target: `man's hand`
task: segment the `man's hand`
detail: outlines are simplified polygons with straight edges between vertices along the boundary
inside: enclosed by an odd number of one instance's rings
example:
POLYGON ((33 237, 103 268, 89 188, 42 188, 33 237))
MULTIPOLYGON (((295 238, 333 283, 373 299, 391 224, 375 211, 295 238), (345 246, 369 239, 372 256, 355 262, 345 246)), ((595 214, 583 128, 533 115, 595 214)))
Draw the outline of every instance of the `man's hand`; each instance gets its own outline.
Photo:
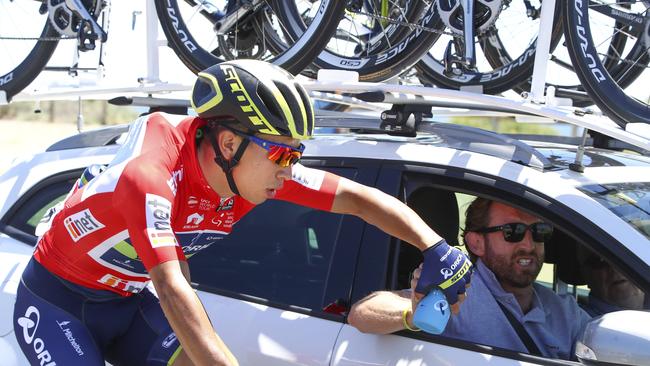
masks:
MULTIPOLYGON (((469 287, 472 270, 472 265, 469 259, 462 251, 457 248, 449 246, 445 240, 443 240, 433 246, 423 251, 424 260, 422 266, 414 272, 415 287, 413 292, 414 298, 414 304, 430 291, 433 287, 439 287, 443 292, 454 314, 458 313, 460 303, 464 300, 466 288, 469 287), (416 273, 419 279, 415 280, 416 273)), ((412 287, 414 283, 412 280, 412 287)))

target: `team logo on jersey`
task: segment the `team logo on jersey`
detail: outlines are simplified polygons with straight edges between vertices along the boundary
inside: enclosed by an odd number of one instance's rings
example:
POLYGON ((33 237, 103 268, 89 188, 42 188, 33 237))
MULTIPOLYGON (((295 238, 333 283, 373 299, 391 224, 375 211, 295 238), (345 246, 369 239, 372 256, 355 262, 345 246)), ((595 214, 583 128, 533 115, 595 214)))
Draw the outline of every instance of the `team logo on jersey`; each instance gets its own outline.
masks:
POLYGON ((163 197, 153 194, 146 193, 145 212, 147 228, 147 233, 150 243, 153 248, 178 245, 176 238, 171 228, 171 202, 163 197))
POLYGON ((122 279, 110 274, 106 274, 97 281, 103 284, 126 292, 137 293, 142 291, 146 285, 146 282, 134 281, 130 281, 122 279))
POLYGON ((169 186, 172 191, 173 195, 175 196, 177 192, 178 184, 182 179, 183 177, 183 168, 181 167, 180 169, 172 172, 172 176, 167 181, 168 186, 169 186))
POLYGON ((220 201, 220 203, 216 210, 217 211, 225 211, 230 210, 233 208, 234 204, 234 199, 232 198, 221 198, 220 201))
POLYGON ((198 213, 194 213, 190 215, 189 215, 186 220, 186 224, 190 225, 199 225, 204 219, 204 215, 198 213))
POLYGON ((216 216, 211 219, 212 224, 226 228, 231 228, 234 223, 234 213, 232 212, 222 212, 216 216))
POLYGON ((199 200, 194 196, 189 196, 187 203, 187 204, 190 208, 194 208, 199 202, 199 200))
POLYGON ((105 227, 102 223, 97 220, 92 214, 88 208, 82 211, 69 216, 64 219, 64 225, 69 234, 74 242, 77 242, 84 237, 92 233, 105 227))

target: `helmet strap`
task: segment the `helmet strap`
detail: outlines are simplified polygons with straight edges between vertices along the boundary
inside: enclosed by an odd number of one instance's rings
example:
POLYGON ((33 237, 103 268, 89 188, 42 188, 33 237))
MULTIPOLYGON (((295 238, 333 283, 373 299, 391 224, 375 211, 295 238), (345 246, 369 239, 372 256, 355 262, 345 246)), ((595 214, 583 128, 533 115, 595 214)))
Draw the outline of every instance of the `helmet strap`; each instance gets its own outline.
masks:
POLYGON ((226 160, 223 156, 217 143, 216 138, 214 133, 209 133, 207 130, 206 133, 215 153, 214 161, 223 171, 225 173, 230 190, 237 195, 240 195, 239 191, 236 185, 232 172, 235 166, 237 165, 249 143, 249 139, 243 139, 231 160, 226 160))

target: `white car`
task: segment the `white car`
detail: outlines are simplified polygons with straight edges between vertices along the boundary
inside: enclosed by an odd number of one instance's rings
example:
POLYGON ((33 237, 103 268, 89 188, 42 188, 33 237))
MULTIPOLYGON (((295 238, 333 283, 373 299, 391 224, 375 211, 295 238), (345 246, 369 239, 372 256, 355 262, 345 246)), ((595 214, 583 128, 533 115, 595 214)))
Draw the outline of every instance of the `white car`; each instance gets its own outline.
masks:
MULTIPOLYGON (((446 123, 420 123, 416 137, 388 135, 378 117, 335 114, 318 118, 317 127, 349 127, 343 132, 319 133, 308 142, 303 164, 327 170, 381 190, 410 203, 417 199, 419 214, 451 243, 457 244, 466 203, 474 196, 487 196, 535 213, 555 225, 557 235, 547 244, 547 262, 556 273, 545 280, 556 292, 573 294, 580 300, 586 293, 576 260, 576 246, 586 246, 603 256, 646 293, 646 302, 650 302, 650 195, 650 157, 608 148, 609 139, 587 140, 604 148, 586 147, 581 162, 585 172, 574 166, 579 139, 532 136, 520 139, 483 130, 446 123)), ((418 332, 401 332, 391 335, 362 334, 346 323, 345 312, 351 304, 375 290, 408 288, 409 274, 420 261, 416 250, 356 218, 321 212, 283 202, 265 202, 238 223, 234 233, 189 260, 196 289, 216 329, 243 365, 549 365, 574 364, 418 332)), ((72 182, 91 164, 108 164, 119 145, 114 144, 126 130, 126 125, 75 135, 50 147, 47 151, 18 162, 0 178, 0 251, 0 353, 2 366, 27 364, 16 343, 11 318, 17 283, 36 242, 33 230, 45 210, 64 197, 72 182)), ((581 340, 580 357, 586 363, 650 365, 650 324, 647 312, 628 311, 610 314, 589 324, 589 335, 581 340)))

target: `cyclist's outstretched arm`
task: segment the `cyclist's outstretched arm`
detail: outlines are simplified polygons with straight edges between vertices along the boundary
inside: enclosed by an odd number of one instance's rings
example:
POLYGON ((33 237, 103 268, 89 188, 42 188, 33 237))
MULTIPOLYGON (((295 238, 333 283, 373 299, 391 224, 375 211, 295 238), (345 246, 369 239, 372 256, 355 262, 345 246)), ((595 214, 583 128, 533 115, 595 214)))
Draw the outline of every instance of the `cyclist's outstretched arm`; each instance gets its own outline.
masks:
POLYGON ((216 334, 200 301, 183 273, 182 266, 187 266, 186 262, 175 260, 171 260, 155 266, 149 272, 150 276, 160 300, 161 306, 167 318, 180 341, 183 349, 195 365, 239 365, 236 359, 221 339, 216 334))
POLYGON ((414 211, 401 201, 375 188, 366 186, 341 177, 339 181, 331 211, 336 213, 351 214, 359 217, 389 234, 414 245, 421 250, 425 250, 443 239, 429 227, 414 211))
POLYGON ((443 291, 454 313, 458 313, 460 304, 464 299, 465 289, 469 286, 472 266, 466 255, 457 248, 450 247, 445 240, 431 229, 414 211, 401 201, 377 189, 363 185, 341 177, 337 187, 331 211, 337 213, 352 214, 357 216, 387 233, 411 244, 423 251, 423 264, 422 275, 415 289, 414 297, 416 301, 433 288, 438 287, 443 291), (451 268, 451 275, 447 275, 442 268, 451 268))

